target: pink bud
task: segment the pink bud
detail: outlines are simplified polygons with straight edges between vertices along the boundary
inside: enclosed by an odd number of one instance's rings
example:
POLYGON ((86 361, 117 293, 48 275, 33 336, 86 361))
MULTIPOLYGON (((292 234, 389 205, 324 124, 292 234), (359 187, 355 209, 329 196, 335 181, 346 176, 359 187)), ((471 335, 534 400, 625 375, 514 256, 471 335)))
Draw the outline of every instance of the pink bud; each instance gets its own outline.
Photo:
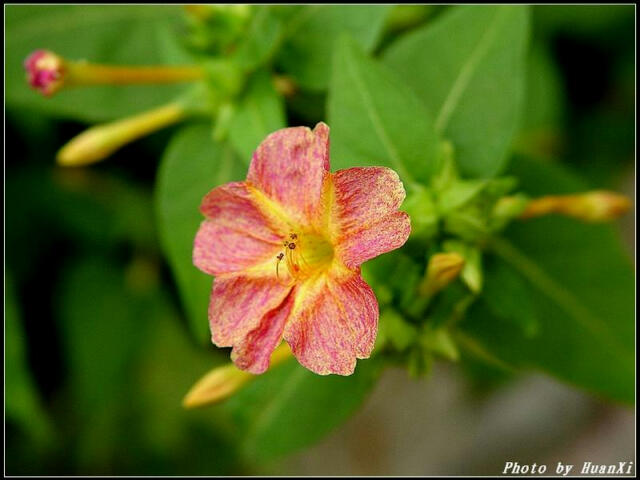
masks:
POLYGON ((36 50, 27 57, 24 63, 25 70, 27 71, 27 81, 31 87, 40 91, 43 95, 48 96, 52 95, 62 87, 64 79, 64 62, 62 58, 52 52, 45 50, 36 50))

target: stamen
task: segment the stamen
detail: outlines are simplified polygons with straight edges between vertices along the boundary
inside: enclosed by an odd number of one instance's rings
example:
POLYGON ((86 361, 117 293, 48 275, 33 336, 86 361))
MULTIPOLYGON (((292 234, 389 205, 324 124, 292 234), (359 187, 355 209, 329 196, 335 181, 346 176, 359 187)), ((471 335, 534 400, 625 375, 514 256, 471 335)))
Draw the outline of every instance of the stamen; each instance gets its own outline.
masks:
POLYGON ((286 251, 287 263, 287 267, 292 277, 296 278, 297 276, 297 266, 294 261, 293 256, 293 249, 289 248, 286 251))
POLYGON ((278 260, 278 264, 276 274, 279 278, 279 262, 284 259, 286 264, 287 269, 291 277, 291 282, 294 283, 303 277, 307 277, 322 268, 328 266, 333 256, 333 251, 329 243, 322 237, 314 233, 306 233, 302 237, 293 232, 289 232, 287 239, 283 240, 284 252, 277 256, 278 260))
POLYGON ((278 281, 280 281, 279 271, 279 267, 280 263, 284 257, 284 252, 283 254, 282 252, 278 254, 276 258, 277 258, 276 269, 276 276, 278 281))

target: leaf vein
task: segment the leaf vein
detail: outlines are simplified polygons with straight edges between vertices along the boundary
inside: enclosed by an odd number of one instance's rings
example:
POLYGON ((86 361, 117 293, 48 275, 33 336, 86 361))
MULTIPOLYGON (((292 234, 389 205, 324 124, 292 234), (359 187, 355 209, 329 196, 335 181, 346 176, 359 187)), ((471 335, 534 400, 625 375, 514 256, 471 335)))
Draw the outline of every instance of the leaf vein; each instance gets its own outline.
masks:
POLYGON ((448 124, 449 121, 473 75, 480 61, 486 54, 495 37, 500 25, 509 11, 501 9, 496 14, 469 57, 464 63, 447 96, 436 118, 435 126, 437 133, 442 133, 448 124))
POLYGON ((356 85, 375 130, 396 169, 397 169, 404 181, 415 185, 415 181, 405 167, 395 146, 391 140, 383 124, 382 120, 375 109, 371 95, 364 82, 358 73, 353 63, 346 60, 347 67, 351 77, 356 85))
POLYGON ((629 361, 629 355, 625 346, 620 343, 611 333, 600 318, 593 315, 575 296, 552 277, 545 272, 522 252, 505 239, 493 238, 490 244, 492 250, 515 268, 536 287, 542 293, 552 300, 573 319, 595 337, 601 341, 606 342, 613 352, 624 361, 629 361))

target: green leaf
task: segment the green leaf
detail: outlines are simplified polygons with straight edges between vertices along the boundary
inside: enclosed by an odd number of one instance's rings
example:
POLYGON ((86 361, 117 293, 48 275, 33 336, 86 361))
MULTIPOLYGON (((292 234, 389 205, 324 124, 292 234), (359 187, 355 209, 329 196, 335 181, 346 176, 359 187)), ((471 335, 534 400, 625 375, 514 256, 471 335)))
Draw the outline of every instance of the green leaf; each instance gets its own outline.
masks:
POLYGON ((485 180, 458 180, 440 194, 438 198, 438 211, 444 216, 449 213, 469 202, 486 188, 489 183, 485 180))
POLYGON ((40 274, 42 262, 54 251, 56 242, 73 245, 77 248, 92 250, 131 248, 153 252, 158 250, 151 194, 149 190, 108 172, 89 169, 61 169, 46 165, 42 168, 26 161, 21 167, 7 171, 7 198, 21 199, 12 203, 12 208, 7 210, 6 223, 6 234, 7 250, 13 252, 7 261, 19 281, 26 277, 40 274), (46 236, 38 234, 40 230, 48 231, 46 236))
MULTIPOLYGON (((418 335, 417 328, 413 325, 405 320, 400 314, 391 308, 386 308, 380 315, 378 336, 385 340, 377 340, 377 342, 386 343, 387 340, 397 351, 404 351, 415 342, 418 335)), ((379 348, 377 344, 375 348, 379 348)))
POLYGON ((347 419, 356 409, 373 386, 381 373, 381 362, 376 358, 369 360, 359 360, 354 374, 347 377, 335 375, 321 376, 308 371, 293 359, 257 378, 232 397, 223 407, 232 415, 242 450, 247 457, 255 460, 262 461, 277 457, 301 448, 318 440, 347 419))
POLYGON ((430 117, 417 97, 385 67, 368 58, 353 40, 343 37, 336 47, 328 104, 329 123, 332 128, 331 137, 331 161, 334 169, 363 165, 378 165, 390 167, 397 171, 407 187, 419 182, 426 183, 437 170, 437 139, 430 117))
POLYGON ((37 92, 30 89, 25 80, 23 61, 33 50, 43 48, 53 51, 70 60, 85 60, 97 63, 143 65, 173 63, 184 64, 190 60, 179 48, 168 48, 176 42, 175 28, 181 19, 180 7, 173 6, 41 5, 37 6, 8 5, 5 12, 6 64, 5 80, 6 103, 9 107, 34 109, 56 116, 90 122, 105 121, 146 110, 171 100, 185 89, 185 85, 118 86, 80 87, 61 91, 52 98, 44 98, 37 92))
POLYGON ((429 351, 448 360, 456 362, 459 360, 460 356, 457 346, 448 329, 446 328, 436 328, 426 327, 420 334, 420 344, 429 351))
POLYGON ((282 36, 283 32, 282 26, 280 20, 272 14, 269 8, 264 6, 259 8, 257 12, 253 17, 251 23, 243 41, 233 55, 232 58, 243 70, 250 71, 268 62, 275 53, 282 36))
POLYGON ((69 374, 70 395, 64 398, 62 417, 69 425, 62 431, 71 433, 74 447, 73 460, 79 462, 77 469, 83 471, 132 471, 151 474, 160 471, 177 472, 187 470, 195 475, 213 471, 229 471, 236 458, 228 443, 224 442, 224 419, 214 417, 208 412, 186 411, 181 404, 182 397, 199 373, 222 361, 214 348, 200 349, 186 334, 165 290, 156 281, 137 282, 133 267, 123 268, 111 259, 93 255, 70 265, 60 283, 60 317, 69 374), (225 453, 223 458, 210 458, 205 451, 212 448, 225 453), (189 454, 193 457, 187 467, 181 462, 189 454))
POLYGON ((140 320, 145 317, 140 296, 122 270, 102 257, 88 257, 67 267, 59 286, 59 319, 64 337, 65 348, 73 392, 78 399, 77 406, 82 414, 90 414, 102 408, 107 409, 109 403, 124 383, 124 375, 135 352, 137 343, 143 339, 146 323, 140 320))
MULTIPOLYGON (((520 327, 493 314, 480 303, 461 326, 487 351, 506 362, 522 367, 541 369, 563 380, 593 392, 624 402, 633 403, 635 371, 634 366, 634 276, 631 261, 623 250, 616 231, 609 226, 586 224, 565 217, 544 217, 513 225, 509 230, 507 238, 493 241, 492 251, 526 281, 539 324, 539 333, 533 337, 524 335, 520 327)), ((520 158, 513 166, 513 174, 519 177, 524 191, 534 196, 544 193, 564 193, 584 190, 586 186, 561 167, 520 158)))
POLYGON ((274 131, 286 127, 286 122, 283 101, 275 90, 269 73, 265 71, 260 71, 252 78, 245 94, 239 104, 229 127, 229 140, 247 165, 248 164, 256 148, 265 137, 274 131))
POLYGON ((522 127, 526 130, 546 128, 551 129, 559 129, 563 121, 563 115, 566 103, 562 76, 548 46, 541 44, 536 44, 531 50, 528 60, 527 71, 527 90, 522 127))
POLYGON ((200 348, 185 334, 176 312, 158 298, 158 307, 152 314, 153 327, 145 338, 144 350, 139 363, 135 368, 133 386, 136 398, 131 400, 135 410, 133 414, 141 436, 134 440, 137 448, 143 446, 154 452, 149 467, 149 475, 159 471, 180 473, 187 470, 192 474, 205 474, 212 472, 228 472, 234 465, 237 456, 229 442, 221 441, 227 436, 225 418, 206 409, 187 410, 182 405, 182 398, 202 372, 206 372, 217 364, 228 360, 228 355, 212 347, 206 349, 200 348), (189 465, 184 465, 184 458, 190 458, 189 465), (216 455, 209 455, 211 448, 216 450, 216 455))
POLYGON ((230 148, 214 142, 211 137, 211 131, 209 125, 198 125, 185 128, 177 132, 166 151, 159 169, 156 190, 156 214, 163 248, 174 274, 193 332, 200 341, 204 342, 208 337, 207 307, 212 284, 212 277, 198 270, 192 263, 193 240, 203 217, 199 210, 200 203, 205 194, 218 185, 243 178, 244 170, 230 148))
POLYGON ((524 89, 526 47, 528 35, 528 9, 524 6, 461 6, 454 8, 432 23, 398 40, 383 55, 385 62, 406 80, 435 117, 436 130, 454 143, 458 165, 465 176, 486 177, 499 173, 506 164, 508 150, 520 119, 524 89))
MULTIPOLYGON (((396 305, 401 306, 400 313, 416 304, 415 292, 424 274, 424 265, 417 262, 402 249, 398 249, 370 260, 362 265, 362 274, 366 282, 371 285, 381 304, 388 303, 394 300, 396 305)), ((420 253, 424 255, 424 247, 420 244, 420 253)))
POLYGON ((43 409, 40 398, 30 374, 25 348, 25 333, 22 327, 20 314, 11 276, 5 270, 5 412, 8 420, 16 421, 37 443, 42 445, 52 439, 52 426, 48 417, 43 409))
POLYGON ((553 158, 557 156, 562 144, 564 113, 566 106, 565 94, 561 74, 551 55, 550 48, 545 44, 539 42, 533 46, 529 55, 527 69, 527 88, 521 129, 514 142, 514 150, 527 156, 537 158, 553 158))
POLYGON ((308 5, 296 7, 280 7, 282 15, 287 18, 285 34, 287 38, 278 57, 278 65, 286 72, 292 75, 301 86, 308 89, 319 90, 326 88, 329 82, 332 54, 339 36, 344 33, 349 34, 368 53, 374 48, 382 30, 390 6, 378 5, 308 5))
POLYGON ((622 26, 634 23, 635 9, 633 5, 609 5, 605 4, 597 5, 549 5, 535 5, 534 10, 534 19, 537 30, 541 35, 551 36, 561 32, 567 32, 576 37, 587 37, 597 38, 601 43, 604 36, 610 34, 622 26))
POLYGON ((535 336, 540 328, 535 304, 530 295, 530 286, 523 277, 518 274, 510 265, 498 258, 492 258, 486 266, 485 275, 486 280, 482 296, 490 311, 495 315, 505 320, 514 322, 521 329, 523 334, 528 337, 535 336))
POLYGON ((136 359, 148 327, 150 315, 147 298, 149 284, 137 282, 112 260, 98 256, 90 256, 68 265, 58 285, 57 300, 57 310, 68 369, 69 393, 65 413, 81 440, 75 453, 80 468, 85 468, 89 465, 108 465, 113 462, 119 443, 121 419, 129 403, 126 398, 131 394, 127 387, 130 376, 130 366, 136 359))

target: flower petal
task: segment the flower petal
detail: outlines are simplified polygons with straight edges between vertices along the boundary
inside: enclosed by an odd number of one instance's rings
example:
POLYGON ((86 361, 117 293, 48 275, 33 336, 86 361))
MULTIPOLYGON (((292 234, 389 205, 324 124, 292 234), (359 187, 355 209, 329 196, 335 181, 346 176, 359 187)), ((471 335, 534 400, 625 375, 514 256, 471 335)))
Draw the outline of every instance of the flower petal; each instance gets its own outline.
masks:
POLYGON ((215 275, 239 271, 271 260, 275 261, 275 257, 281 248, 281 235, 278 230, 286 230, 276 217, 265 211, 254 197, 251 188, 242 182, 227 184, 214 189, 205 196, 200 207, 202 212, 207 218, 200 226, 194 241, 193 261, 198 268, 209 274, 215 275))
POLYGON ((259 146, 253 156, 247 177, 247 181, 264 193, 267 197, 281 205, 298 223, 317 216, 320 210, 324 179, 329 170, 329 127, 323 123, 318 123, 312 132, 308 127, 297 127, 281 129, 268 136, 259 146))
POLYGON ((219 275, 214 281, 209 307, 209 320, 213 343, 220 347, 234 346, 242 344, 250 333, 259 327, 264 317, 281 305, 291 290, 290 286, 281 284, 274 276, 252 276, 241 274, 219 275))
POLYGON ((406 196, 404 188, 396 172, 388 168, 380 167, 358 167, 338 171, 333 176, 333 184, 334 198, 332 216, 332 232, 334 243, 338 245, 338 253, 349 268, 355 268, 365 261, 391 250, 398 248, 404 244, 410 232, 410 222, 407 214, 397 211, 406 196))
POLYGON ((231 358, 238 368, 248 371, 254 374, 260 374, 265 372, 269 366, 271 355, 282 339, 284 328, 293 304, 293 296, 289 292, 289 296, 284 300, 282 304, 264 315, 257 326, 247 334, 243 340, 234 346, 231 356, 231 358))
POLYGON ((404 212, 396 212, 388 215, 365 229, 352 233, 344 237, 338 247, 337 253, 348 268, 356 268, 364 262, 379 255, 396 249, 402 246, 408 238, 411 230, 410 219, 408 214, 404 212))
POLYGON ((284 332, 284 338, 289 344, 294 354, 302 365, 316 373, 323 375, 331 373, 349 375, 353 373, 357 358, 368 358, 373 348, 377 332, 378 314, 378 305, 374 293, 359 274, 350 271, 337 278, 327 275, 319 276, 300 285, 294 290, 295 304, 284 332))
POLYGON ((370 227, 384 217, 398 209, 404 200, 406 195, 403 185, 398 175, 394 170, 383 167, 357 167, 338 171, 333 174, 333 181, 335 196, 333 217, 341 234, 347 234, 370 227))

